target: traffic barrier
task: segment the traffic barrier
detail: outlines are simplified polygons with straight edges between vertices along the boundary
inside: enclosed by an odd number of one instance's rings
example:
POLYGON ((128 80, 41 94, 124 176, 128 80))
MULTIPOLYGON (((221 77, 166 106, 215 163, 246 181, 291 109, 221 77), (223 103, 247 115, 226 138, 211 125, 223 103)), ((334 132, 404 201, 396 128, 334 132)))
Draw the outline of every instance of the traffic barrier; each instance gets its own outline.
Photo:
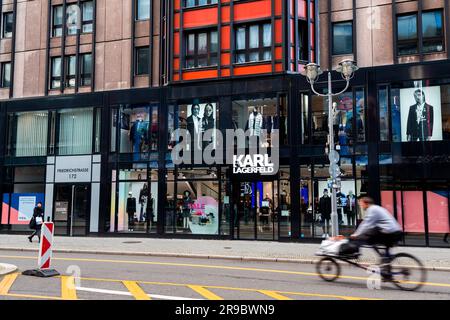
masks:
POLYGON ((54 230, 54 223, 49 221, 43 223, 41 230, 41 238, 39 250, 38 263, 38 269, 26 270, 21 274, 26 275, 41 277, 51 277, 60 275, 57 271, 51 268, 52 250, 54 230))

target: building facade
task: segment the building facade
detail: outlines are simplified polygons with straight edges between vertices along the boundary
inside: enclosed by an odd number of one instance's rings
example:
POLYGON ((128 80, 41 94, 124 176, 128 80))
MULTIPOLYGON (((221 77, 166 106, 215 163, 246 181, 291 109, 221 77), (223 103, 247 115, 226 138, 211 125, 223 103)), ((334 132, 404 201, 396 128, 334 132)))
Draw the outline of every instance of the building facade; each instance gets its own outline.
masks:
MULTIPOLYGON (((37 201, 43 201, 46 215, 56 223, 56 233, 62 235, 121 235, 298 241, 320 239, 329 232, 326 220, 329 167, 325 149, 328 137, 327 99, 315 96, 301 72, 307 62, 321 63, 323 70, 332 69, 343 59, 355 59, 360 67, 346 92, 336 98, 335 140, 339 145, 342 180, 339 195, 340 232, 350 234, 364 214, 357 208, 355 197, 368 193, 389 209, 402 225, 406 234, 404 243, 409 245, 448 246, 450 176, 450 118, 449 1, 365 1, 261 0, 245 1, 213 0, 153 0, 21 1, 2 1, 2 38, 0 44, 1 84, 0 145, 2 209, 0 230, 7 233, 28 231, 29 212, 37 201), (187 129, 193 136, 202 130, 198 128, 216 129, 225 134, 226 129, 267 130, 263 144, 279 153, 280 169, 275 175, 235 174, 229 164, 174 164, 172 152, 180 140, 177 129, 187 129), (272 145, 272 132, 279 132, 279 146, 272 145)), ((333 85, 336 91, 345 87, 338 74, 333 72, 333 85)), ((211 136, 217 152, 228 142, 211 136)), ((326 82, 318 82, 315 89, 326 93, 326 82)))

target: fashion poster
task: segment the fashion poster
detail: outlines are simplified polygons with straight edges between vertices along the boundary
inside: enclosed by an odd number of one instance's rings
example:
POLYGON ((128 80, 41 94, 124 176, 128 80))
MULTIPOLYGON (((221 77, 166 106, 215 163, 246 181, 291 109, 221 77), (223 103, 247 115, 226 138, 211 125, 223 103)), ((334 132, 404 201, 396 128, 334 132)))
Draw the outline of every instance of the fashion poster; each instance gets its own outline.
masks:
POLYGON ((441 99, 441 90, 439 86, 432 87, 420 87, 404 89, 400 89, 401 132, 402 142, 429 141, 438 141, 442 140, 441 99))
POLYGON ((198 150, 206 147, 212 143, 216 144, 216 134, 214 131, 213 133, 211 141, 203 141, 203 134, 209 130, 216 129, 216 103, 206 103, 204 104, 195 104, 187 106, 187 116, 186 120, 187 124, 187 129, 189 132, 192 143, 194 143, 194 137, 197 136, 198 150))

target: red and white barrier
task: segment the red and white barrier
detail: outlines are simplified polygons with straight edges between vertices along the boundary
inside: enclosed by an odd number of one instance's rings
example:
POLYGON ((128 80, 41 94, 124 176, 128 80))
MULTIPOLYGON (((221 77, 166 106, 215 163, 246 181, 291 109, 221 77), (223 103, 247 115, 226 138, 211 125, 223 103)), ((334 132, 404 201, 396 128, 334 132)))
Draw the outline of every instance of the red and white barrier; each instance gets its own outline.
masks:
POLYGON ((54 222, 44 222, 42 226, 41 233, 41 238, 39 251, 38 264, 38 269, 50 269, 52 254, 52 250, 54 230, 54 222))

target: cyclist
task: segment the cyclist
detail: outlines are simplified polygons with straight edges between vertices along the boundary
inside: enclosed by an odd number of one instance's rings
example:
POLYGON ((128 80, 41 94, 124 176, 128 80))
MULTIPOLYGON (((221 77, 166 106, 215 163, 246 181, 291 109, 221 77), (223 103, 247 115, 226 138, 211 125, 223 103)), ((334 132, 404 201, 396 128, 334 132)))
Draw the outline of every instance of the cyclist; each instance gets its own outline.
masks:
MULTIPOLYGON (((362 244, 376 245, 383 244, 386 248, 385 254, 383 262, 389 261, 390 254, 388 250, 401 240, 403 234, 401 227, 396 220, 387 210, 380 206, 374 204, 374 200, 367 196, 361 196, 358 201, 359 204, 362 209, 366 210, 366 216, 357 229, 350 237, 350 242, 356 242, 359 247, 362 244)), ((389 269, 383 268, 382 273, 384 280, 388 280, 391 278, 389 269)), ((379 253, 376 247, 373 248, 379 253)))

